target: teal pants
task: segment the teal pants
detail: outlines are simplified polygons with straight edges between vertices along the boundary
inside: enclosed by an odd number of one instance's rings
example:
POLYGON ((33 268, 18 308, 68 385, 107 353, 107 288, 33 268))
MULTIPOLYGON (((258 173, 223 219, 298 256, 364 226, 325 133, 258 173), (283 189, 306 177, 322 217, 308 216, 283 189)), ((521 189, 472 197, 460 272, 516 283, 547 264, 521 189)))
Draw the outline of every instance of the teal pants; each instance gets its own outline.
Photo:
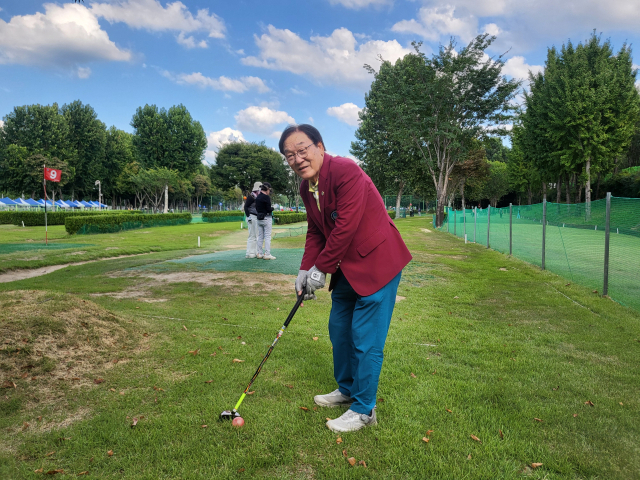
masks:
POLYGON ((329 333, 333 348, 334 374, 340 391, 354 400, 350 410, 363 414, 369 414, 375 405, 379 379, 383 361, 383 352, 395 303, 397 291, 401 276, 401 272, 386 285, 372 295, 362 297, 355 292, 344 275, 340 276, 332 292, 332 307, 329 319, 329 333))

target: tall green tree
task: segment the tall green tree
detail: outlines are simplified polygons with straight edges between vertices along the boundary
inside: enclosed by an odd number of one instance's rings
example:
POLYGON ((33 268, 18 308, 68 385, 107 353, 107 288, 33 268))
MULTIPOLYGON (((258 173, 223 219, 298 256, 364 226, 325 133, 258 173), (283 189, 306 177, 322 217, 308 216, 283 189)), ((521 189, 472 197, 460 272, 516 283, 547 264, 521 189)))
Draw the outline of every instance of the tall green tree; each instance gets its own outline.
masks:
POLYGON ((146 105, 137 109, 130 124, 135 129, 133 143, 137 158, 144 168, 155 168, 164 167, 168 169, 177 171, 186 176, 196 173, 202 162, 207 145, 206 135, 200 123, 194 120, 184 105, 173 106, 168 110, 163 108, 159 109, 156 105, 146 105))
POLYGON ((502 75, 503 57, 491 58, 484 53, 496 38, 485 34, 477 37, 465 47, 457 51, 452 41, 429 58, 420 51, 420 44, 414 44, 415 53, 407 55, 393 64, 384 61, 378 72, 368 67, 376 80, 380 78, 384 95, 379 96, 388 130, 396 142, 414 147, 418 157, 425 165, 433 182, 438 200, 437 225, 442 225, 444 208, 450 188, 449 179, 454 167, 467 159, 468 151, 474 146, 472 141, 482 136, 488 127, 501 126, 510 121, 513 108, 510 104, 520 84, 514 80, 508 80, 502 75))
POLYGON ((216 155, 216 164, 212 166, 211 171, 212 184, 223 190, 231 189, 237 186, 244 192, 249 192, 256 181, 269 182, 275 191, 281 193, 287 190, 289 175, 289 169, 281 154, 267 147, 262 143, 233 142, 223 146, 216 155))
POLYGON ((94 190, 94 185, 96 180, 104 181, 106 171, 104 163, 105 159, 106 125, 98 119, 95 111, 90 105, 86 105, 78 100, 71 103, 63 105, 60 111, 68 125, 67 139, 70 149, 70 154, 67 159, 69 166, 73 168, 75 174, 69 183, 68 188, 72 198, 88 195, 94 190))
POLYGON ((138 173, 131 179, 139 191, 143 192, 144 196, 153 210, 159 210, 167 188, 175 188, 178 184, 180 176, 177 173, 164 167, 153 169, 140 169, 138 173))
POLYGON ((132 138, 132 134, 118 129, 114 125, 106 131, 105 144, 105 154, 103 164, 103 169, 105 173, 101 180, 102 190, 107 198, 111 198, 114 206, 118 195, 124 193, 126 194, 130 192, 119 192, 118 180, 127 165, 134 161, 132 138))

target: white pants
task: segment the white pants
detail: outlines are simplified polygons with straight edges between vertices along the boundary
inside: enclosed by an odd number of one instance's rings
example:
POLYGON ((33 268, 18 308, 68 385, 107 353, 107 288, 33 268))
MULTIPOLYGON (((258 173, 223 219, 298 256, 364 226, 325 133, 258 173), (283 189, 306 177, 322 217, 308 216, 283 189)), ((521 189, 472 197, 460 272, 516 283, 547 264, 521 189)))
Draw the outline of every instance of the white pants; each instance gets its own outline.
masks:
POLYGON ((257 228, 258 230, 257 221, 257 215, 250 215, 247 222, 249 235, 248 237, 246 251, 246 255, 256 255, 257 251, 257 228))
POLYGON ((258 254, 261 255, 264 253, 265 257, 270 255, 271 234, 272 228, 272 216, 268 216, 263 220, 257 220, 258 231, 257 238, 258 248, 257 246, 258 254), (264 251, 263 248, 263 241, 264 243, 264 251))

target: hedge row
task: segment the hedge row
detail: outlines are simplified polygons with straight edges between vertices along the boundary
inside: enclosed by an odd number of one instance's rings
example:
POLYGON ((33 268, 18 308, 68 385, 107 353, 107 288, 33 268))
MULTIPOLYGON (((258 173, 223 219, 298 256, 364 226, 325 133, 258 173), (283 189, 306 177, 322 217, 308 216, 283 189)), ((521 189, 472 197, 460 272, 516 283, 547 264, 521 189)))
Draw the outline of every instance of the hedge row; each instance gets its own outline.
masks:
MULTIPOLYGON (((23 221, 26 226, 45 226, 45 212, 23 211, 2 211, 0 214, 0 224, 13 224, 21 227, 23 221)), ((116 214, 120 215, 125 214, 132 214, 139 213, 139 211, 118 210, 114 211, 59 211, 47 212, 47 221, 48 225, 65 225, 65 218, 82 216, 111 215, 116 214)))
POLYGON ((285 212, 273 212, 274 223, 279 225, 295 223, 305 221, 307 220, 307 213, 285 212))
POLYGON ((211 218, 228 217, 244 217, 244 211, 240 210, 235 210, 231 211, 222 211, 204 212, 202 215, 203 221, 209 221, 205 219, 211 218))
POLYGON ((395 219, 396 217, 396 212, 394 211, 387 211, 387 212, 389 215, 391 219, 395 219))
POLYGON ((71 217, 66 218, 65 223, 66 232, 72 235, 78 233, 82 234, 93 233, 111 233, 123 230, 161 226, 187 224, 191 222, 192 217, 190 213, 179 213, 175 214, 138 214, 124 215, 120 214, 71 217))

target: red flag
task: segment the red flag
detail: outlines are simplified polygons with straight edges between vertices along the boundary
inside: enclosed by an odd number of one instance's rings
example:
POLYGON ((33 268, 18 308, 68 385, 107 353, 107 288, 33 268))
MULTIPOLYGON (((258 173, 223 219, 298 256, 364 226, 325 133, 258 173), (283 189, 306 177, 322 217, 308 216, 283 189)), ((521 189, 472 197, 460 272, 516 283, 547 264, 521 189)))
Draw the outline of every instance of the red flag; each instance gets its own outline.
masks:
POLYGON ((45 168, 44 171, 44 176, 45 180, 56 182, 60 182, 61 178, 62 171, 50 168, 45 168))

